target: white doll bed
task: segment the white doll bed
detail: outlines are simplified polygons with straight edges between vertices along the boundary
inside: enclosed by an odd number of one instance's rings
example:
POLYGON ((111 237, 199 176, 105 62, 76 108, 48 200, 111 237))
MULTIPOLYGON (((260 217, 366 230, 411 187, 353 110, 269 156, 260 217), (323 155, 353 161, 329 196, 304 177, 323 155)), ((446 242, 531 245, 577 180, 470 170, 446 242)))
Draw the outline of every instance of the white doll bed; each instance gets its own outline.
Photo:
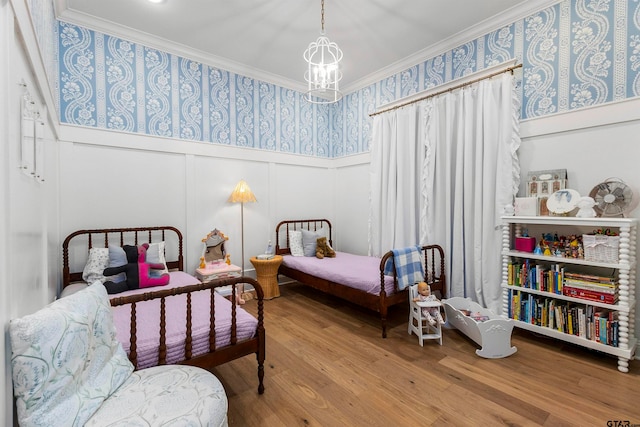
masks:
POLYGON ((449 328, 455 327, 482 347, 476 350, 476 354, 485 358, 502 358, 514 354, 517 350, 516 346, 511 346, 511 336, 514 325, 514 321, 500 316, 472 301, 468 298, 454 297, 442 301, 445 310, 446 318, 446 322, 444 326, 449 328), (471 317, 464 314, 461 310, 466 310, 471 313, 477 313, 488 318, 488 320, 482 321, 476 321, 471 317))

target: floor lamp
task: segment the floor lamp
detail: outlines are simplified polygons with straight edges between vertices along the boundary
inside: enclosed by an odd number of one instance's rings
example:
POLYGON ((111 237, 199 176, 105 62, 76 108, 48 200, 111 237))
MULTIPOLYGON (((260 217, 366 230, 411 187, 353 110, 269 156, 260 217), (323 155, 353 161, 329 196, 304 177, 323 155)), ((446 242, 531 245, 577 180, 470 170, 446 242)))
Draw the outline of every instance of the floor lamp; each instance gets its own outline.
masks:
MULTIPOLYGON (((228 202, 241 204, 241 238, 242 258, 241 263, 242 273, 243 277, 245 273, 244 262, 245 264, 244 249, 244 227, 243 208, 245 203, 252 202, 257 202, 256 198, 248 185, 244 180, 240 180, 235 187, 228 199, 228 202)), ((239 285, 240 292, 237 296, 237 300, 240 304, 244 304, 245 300, 241 297, 244 291, 244 283, 239 285)))

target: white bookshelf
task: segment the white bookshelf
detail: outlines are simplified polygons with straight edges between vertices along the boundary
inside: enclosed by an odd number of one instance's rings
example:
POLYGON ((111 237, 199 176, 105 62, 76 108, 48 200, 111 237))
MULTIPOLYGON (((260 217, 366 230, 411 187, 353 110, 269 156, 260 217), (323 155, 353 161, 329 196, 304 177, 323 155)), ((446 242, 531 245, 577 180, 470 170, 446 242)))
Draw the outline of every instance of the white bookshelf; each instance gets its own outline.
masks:
POLYGON ((510 310, 512 292, 518 291, 522 297, 531 295, 578 307, 589 306, 616 312, 618 320, 618 347, 601 343, 581 336, 569 334, 547 326, 542 326, 515 319, 515 326, 530 331, 618 357, 618 369, 622 372, 628 372, 629 361, 634 357, 637 341, 635 334, 636 234, 637 220, 628 218, 588 218, 537 216, 503 216, 502 263, 503 314, 512 317, 510 310), (561 262, 566 268, 575 267, 586 267, 593 271, 603 270, 604 274, 614 272, 618 280, 618 301, 614 304, 610 304, 509 284, 509 264, 513 262, 524 262, 529 259, 534 264, 553 265, 561 262), (606 262, 588 261, 584 259, 542 255, 514 250, 516 237, 521 237, 525 228, 538 243, 543 232, 561 235, 578 235, 587 234, 596 229, 609 229, 619 233, 618 261, 614 263, 606 262))

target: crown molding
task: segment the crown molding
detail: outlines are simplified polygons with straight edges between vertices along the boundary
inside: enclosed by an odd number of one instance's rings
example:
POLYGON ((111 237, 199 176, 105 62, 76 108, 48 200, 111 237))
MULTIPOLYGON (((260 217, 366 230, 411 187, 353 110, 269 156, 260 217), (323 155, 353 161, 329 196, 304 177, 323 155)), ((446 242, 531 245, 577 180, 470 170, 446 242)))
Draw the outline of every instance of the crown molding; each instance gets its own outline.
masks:
POLYGON ((185 45, 140 31, 106 20, 102 19, 80 12, 68 9, 68 0, 55 0, 55 13, 58 20, 72 24, 115 37, 119 37, 131 42, 196 61, 209 66, 214 67, 240 75, 304 93, 307 89, 306 85, 298 81, 293 80, 225 58, 209 54, 200 50, 189 47, 185 45))
POLYGON ((357 91, 410 68, 429 59, 445 53, 455 48, 517 21, 555 4, 559 3, 564 0, 530 0, 506 10, 499 14, 473 25, 467 29, 391 64, 343 88, 345 94, 357 91))

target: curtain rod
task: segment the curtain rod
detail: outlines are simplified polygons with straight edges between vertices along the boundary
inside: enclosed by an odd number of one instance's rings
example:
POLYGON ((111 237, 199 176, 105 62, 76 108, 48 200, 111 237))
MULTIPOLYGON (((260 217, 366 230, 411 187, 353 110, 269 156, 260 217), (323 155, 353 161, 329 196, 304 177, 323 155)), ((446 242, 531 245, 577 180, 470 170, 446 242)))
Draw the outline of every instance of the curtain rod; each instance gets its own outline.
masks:
POLYGON ((477 79, 454 86, 450 88, 446 89, 430 94, 424 96, 417 99, 405 102, 398 105, 380 110, 369 114, 370 117, 386 112, 390 111, 415 103, 426 99, 467 86, 478 82, 483 80, 488 79, 507 72, 511 72, 513 75, 514 70, 522 67, 522 64, 516 64, 518 65, 511 66, 505 69, 488 75, 477 79))

